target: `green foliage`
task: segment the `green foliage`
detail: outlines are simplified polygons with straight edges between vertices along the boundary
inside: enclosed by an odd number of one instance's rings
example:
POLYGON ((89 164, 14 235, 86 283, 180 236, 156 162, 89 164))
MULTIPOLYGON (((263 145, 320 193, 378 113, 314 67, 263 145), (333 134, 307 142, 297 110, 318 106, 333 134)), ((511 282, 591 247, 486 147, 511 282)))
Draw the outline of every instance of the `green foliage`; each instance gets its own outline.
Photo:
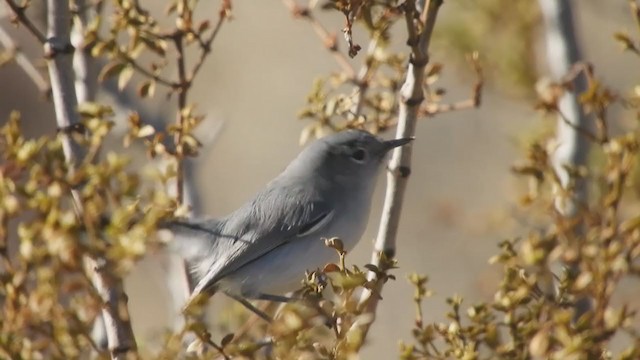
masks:
POLYGON ((374 291, 377 280, 385 282, 396 278, 387 272, 396 268, 396 261, 383 258, 380 267, 367 263, 362 269, 354 265, 348 268, 345 263, 346 252, 342 248, 342 242, 336 238, 325 240, 326 245, 333 248, 339 253, 339 264, 330 263, 323 268, 307 273, 301 284, 302 288, 297 294, 303 299, 299 302, 289 303, 279 309, 273 322, 267 326, 250 327, 245 331, 227 335, 219 345, 212 344, 208 332, 200 324, 199 340, 191 347, 201 349, 206 343, 216 348, 225 356, 231 358, 244 356, 257 359, 272 358, 297 359, 301 358, 320 359, 347 359, 356 356, 363 345, 366 337, 361 325, 373 321, 373 316, 366 311, 368 303, 360 301, 360 293, 364 290, 374 291), (377 275, 372 279, 367 278, 367 270, 377 275))
MULTIPOLYGON (((443 322, 424 324, 420 307, 429 294, 424 277, 413 275, 410 280, 416 289, 417 318, 412 332, 414 343, 401 345, 400 354, 402 359, 636 359, 640 357, 640 328, 635 303, 619 299, 620 292, 629 286, 637 286, 640 276, 640 223, 637 213, 637 198, 640 128, 638 123, 640 108, 636 94, 626 97, 606 87, 596 79, 591 68, 587 66, 583 69, 590 85, 580 97, 581 106, 597 123, 596 132, 581 128, 580 133, 589 139, 594 160, 587 167, 568 169, 572 179, 568 187, 563 188, 551 163, 553 147, 544 146, 549 139, 537 139, 530 144, 525 161, 513 167, 513 172, 531 182, 530 192, 521 199, 522 215, 532 220, 531 224, 520 229, 521 237, 503 241, 499 244, 500 252, 489 260, 502 268, 502 279, 495 291, 493 300, 463 308, 461 298, 453 297, 446 300, 451 309, 443 322), (579 204, 576 216, 564 217, 556 211, 557 198, 570 197, 580 181, 592 184, 587 203, 579 204), (623 105, 634 120, 629 130, 612 136, 608 128, 611 121, 607 115, 613 107, 623 105), (590 303, 590 310, 578 315, 575 309, 586 302, 590 303), (551 271, 558 267, 562 268, 558 274, 551 271)), ((570 84, 554 84, 555 96, 538 100, 538 109, 557 116, 557 102, 564 93, 571 90, 570 84)))
MULTIPOLYGON (((348 128, 362 128, 374 133, 387 131, 397 124, 399 104, 403 99, 399 92, 406 76, 407 63, 410 59, 408 49, 397 46, 398 42, 391 41, 397 32, 391 29, 409 28, 416 33, 422 31, 420 17, 424 15, 416 8, 415 0, 402 3, 394 1, 370 2, 348 1, 329 1, 322 9, 340 10, 347 17, 347 27, 343 30, 351 48, 350 35, 352 31, 361 31, 367 33, 369 42, 365 47, 365 52, 360 54, 359 68, 354 66, 336 51, 337 45, 334 38, 321 31, 320 36, 337 59, 341 70, 327 76, 316 79, 307 98, 307 104, 299 113, 299 118, 313 121, 301 133, 300 143, 304 143, 310 139, 321 137, 328 132, 338 131, 348 128)), ((475 49, 468 49, 469 59, 478 80, 473 90, 472 99, 461 103, 444 104, 445 89, 435 86, 444 66, 435 62, 429 63, 426 72, 427 81, 423 84, 425 100, 420 111, 420 116, 431 116, 440 112, 450 111, 459 108, 478 107, 482 80, 482 74, 475 49)), ((313 15, 313 8, 295 8, 294 12, 312 22, 315 27, 322 27, 313 15)), ((412 46, 415 40, 403 33, 400 37, 407 37, 407 45, 412 46)))
MULTIPOLYGON (((299 114, 300 119, 309 119, 313 121, 304 131, 301 141, 321 136, 328 131, 336 131, 353 127, 366 128, 374 132, 386 130, 395 123, 398 105, 397 92, 402 83, 406 69, 406 53, 390 51, 390 29, 399 21, 405 20, 403 13, 394 2, 364 2, 361 8, 353 9, 350 1, 342 2, 338 1, 324 8, 335 8, 344 12, 348 18, 354 11, 362 15, 358 18, 364 27, 355 30, 368 32, 370 44, 366 47, 366 53, 360 55, 362 66, 358 71, 343 59, 341 71, 316 80, 310 93, 307 98, 307 104, 299 114)), ((312 9, 305 9, 306 14, 311 14, 312 9)))
MULTIPOLYGON (((177 165, 149 180, 130 168, 129 157, 102 149, 103 141, 111 135, 113 110, 107 106, 93 103, 81 104, 78 110, 84 121, 70 130, 73 139, 89 151, 72 170, 64 157, 62 136, 27 139, 21 133, 19 115, 14 113, 0 133, 0 358, 76 358, 98 348, 89 335, 91 325, 105 302, 93 286, 83 259, 88 255, 121 280, 141 257, 161 244, 154 234, 159 223, 167 216, 184 213, 179 200, 170 199, 160 188, 179 175, 182 158, 196 155, 201 143, 191 134, 202 120, 186 97, 219 29, 230 14, 231 4, 223 1, 216 26, 193 20, 196 1, 171 1, 166 14, 174 16, 175 27, 167 30, 136 1, 115 1, 112 25, 106 35, 100 31, 102 18, 97 16, 87 29, 87 47, 94 56, 110 59, 99 75, 102 80, 116 78, 121 89, 139 74, 138 96, 153 97, 159 85, 178 95, 177 123, 164 129, 154 128, 134 113, 128 117, 129 129, 123 140, 125 146, 141 141, 151 158, 161 157, 175 160, 177 165), (185 45, 200 50, 194 66, 188 70, 184 61, 185 45), (169 59, 178 64, 178 79, 167 78, 169 59), (9 238, 19 239, 17 248, 9 247, 9 238), (150 58, 151 67, 142 66, 141 58, 150 58)), ((633 305, 616 299, 617 292, 640 276, 640 218, 636 213, 640 135, 637 123, 620 135, 609 132, 608 109, 622 105, 638 120, 640 116, 639 84, 628 98, 598 83, 590 66, 583 67, 590 86, 581 97, 582 107, 597 120, 597 131, 578 129, 592 142, 593 161, 587 167, 568 169, 573 181, 563 189, 551 164, 551 150, 546 137, 532 141, 523 162, 513 167, 513 172, 530 183, 529 192, 521 198, 521 211, 532 219, 533 226, 523 226, 520 237, 500 242, 498 254, 489 260, 501 269, 502 276, 491 301, 468 306, 459 295, 446 300, 451 310, 436 324, 425 321, 422 307, 431 294, 426 276, 410 275, 416 316, 412 331, 413 342, 400 344, 401 359, 635 359, 640 357, 640 335, 633 305), (554 206, 558 198, 570 198, 579 183, 590 183, 590 198, 572 218, 559 215, 554 206), (590 301, 591 310, 577 317, 574 308, 581 302, 590 301), (557 264, 563 270, 552 273, 557 264)), ((219 340, 214 340, 206 324, 199 321, 196 308, 181 331, 167 334, 160 350, 142 349, 149 357, 172 359, 184 355, 183 338, 190 332, 198 337, 186 350, 199 357, 347 359, 356 357, 367 338, 362 326, 374 320, 360 294, 373 292, 371 299, 378 299, 377 284, 395 278, 388 272, 398 265, 380 253, 380 265, 346 266, 346 254, 339 239, 327 239, 326 244, 338 251, 340 262, 306 273, 298 293, 302 301, 264 310, 275 314, 273 323, 251 323, 240 329, 230 327, 219 340)), ((344 32, 351 57, 361 56, 362 64, 357 70, 337 50, 337 43, 313 16, 313 8, 293 8, 295 14, 311 22, 341 66, 340 72, 316 81, 300 117, 311 120, 301 140, 349 127, 361 127, 376 132, 395 126, 401 85, 405 77, 408 51, 392 50, 393 28, 405 23, 410 32, 418 30, 420 14, 414 1, 330 1, 322 7, 343 13, 347 24, 344 32), (370 42, 363 53, 351 37, 354 31, 368 31, 370 42)), ((538 21, 531 2, 455 2, 455 20, 438 29, 455 51, 474 52, 479 45, 491 64, 490 75, 531 92, 534 77, 533 48, 526 46, 538 21), (493 41, 481 42, 490 33, 493 41)), ((470 103, 443 105, 444 90, 435 86, 444 66, 433 61, 428 67, 424 85, 426 100, 420 116, 478 105, 482 78, 477 54, 470 59, 478 78, 470 103)), ((572 88, 567 84, 551 84, 548 94, 536 102, 537 109, 557 116, 557 99, 572 88)), ((630 34, 615 35, 626 50, 637 54, 638 42, 630 34)))
MULTIPOLYGON (((24 138, 21 131, 19 115, 15 112, 0 130, 0 200, 0 258, 2 269, 0 280, 0 294, 3 317, 0 323, 0 346, 2 357, 31 359, 38 358, 75 358, 94 345, 89 335, 92 321, 101 309, 102 299, 95 293, 85 271, 82 256, 87 254, 103 260, 117 276, 124 277, 151 246, 157 246, 152 240, 157 223, 174 209, 176 205, 161 191, 142 191, 140 175, 128 168, 129 162, 126 157, 110 152, 99 161, 85 161, 71 173, 65 159, 59 137, 24 138), (84 207, 81 215, 75 210, 72 191, 81 187, 76 193, 84 207), (8 247, 10 238, 17 238, 19 246, 14 249, 8 247)), ((83 139, 89 148, 99 148, 111 127, 110 122, 97 117, 90 117, 85 122, 88 133, 83 139)), ((84 107, 83 114, 104 115, 108 113, 104 108, 90 109, 84 107)))

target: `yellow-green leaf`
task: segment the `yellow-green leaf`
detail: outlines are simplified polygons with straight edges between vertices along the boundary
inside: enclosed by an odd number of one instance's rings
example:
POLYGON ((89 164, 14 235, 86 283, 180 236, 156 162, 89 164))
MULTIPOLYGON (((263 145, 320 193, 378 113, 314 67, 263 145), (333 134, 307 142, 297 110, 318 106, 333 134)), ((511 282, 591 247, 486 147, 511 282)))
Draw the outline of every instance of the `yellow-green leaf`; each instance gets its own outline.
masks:
POLYGON ((127 65, 120 62, 111 62, 103 67, 98 77, 99 81, 102 82, 112 77, 119 75, 121 72, 126 66, 127 65))
POLYGON ((138 94, 139 96, 144 98, 149 97, 153 97, 155 92, 155 81, 143 81, 145 82, 141 83, 138 89, 138 94))
POLYGON ((130 66, 125 66, 120 72, 118 80, 118 88, 121 92, 124 89, 131 78, 134 72, 133 68, 130 66))

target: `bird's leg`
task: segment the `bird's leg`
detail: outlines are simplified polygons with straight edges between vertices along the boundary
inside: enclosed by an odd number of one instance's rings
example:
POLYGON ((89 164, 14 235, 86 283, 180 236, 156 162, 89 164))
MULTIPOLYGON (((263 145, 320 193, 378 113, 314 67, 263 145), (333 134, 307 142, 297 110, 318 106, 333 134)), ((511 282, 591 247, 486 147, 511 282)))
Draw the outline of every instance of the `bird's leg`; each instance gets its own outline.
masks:
POLYGON ((260 300, 264 300, 273 302, 286 303, 305 300, 303 298, 291 297, 277 295, 265 294, 261 293, 251 297, 260 300))
POLYGON ((237 301, 241 304, 246 308, 261 318, 269 323, 270 323, 274 320, 271 317, 261 310, 257 308, 247 300, 246 299, 236 295, 229 293, 225 292, 226 295, 233 299, 237 301))
POLYGON ((292 296, 290 297, 277 295, 265 294, 258 294, 252 297, 256 299, 282 303, 284 304, 289 303, 296 301, 315 309, 325 318, 325 325, 331 329, 334 325, 333 319, 327 314, 323 310, 317 303, 301 297, 292 296))
POLYGON ((266 294, 261 293, 249 295, 242 297, 229 293, 224 293, 228 296, 237 301, 263 319, 270 323, 274 320, 271 317, 250 303, 247 299, 263 300, 265 301, 276 302, 284 304, 298 301, 319 311, 319 312, 325 319, 325 325, 330 328, 334 327, 334 322, 330 316, 324 313, 324 311, 316 304, 314 304, 303 298, 294 296, 290 297, 278 295, 266 294))

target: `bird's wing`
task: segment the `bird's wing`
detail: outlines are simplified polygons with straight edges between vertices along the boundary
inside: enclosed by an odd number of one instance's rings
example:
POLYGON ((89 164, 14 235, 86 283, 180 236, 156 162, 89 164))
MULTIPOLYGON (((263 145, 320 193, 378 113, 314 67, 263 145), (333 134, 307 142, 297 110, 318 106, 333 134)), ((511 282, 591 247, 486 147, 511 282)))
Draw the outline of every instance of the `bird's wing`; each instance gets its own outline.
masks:
POLYGON ((271 187, 256 196, 254 200, 241 208, 225 219, 219 222, 187 222, 179 225, 176 237, 188 238, 186 247, 191 246, 195 261, 196 273, 199 278, 189 302, 202 293, 212 293, 219 280, 286 243, 318 231, 328 224, 333 216, 333 209, 327 203, 316 198, 314 194, 303 188, 292 189, 288 188, 286 197, 278 187, 271 187))
MULTIPOLYGON (((198 264, 215 253, 217 248, 225 242, 231 243, 234 239, 225 239, 221 232, 221 227, 222 223, 216 219, 175 219, 159 226, 169 230, 173 233, 174 241, 169 242, 169 248, 174 252, 181 256, 194 266, 198 264)), ((195 267, 191 269, 197 274, 201 272, 195 267)), ((199 275, 200 278, 204 273, 199 275)))

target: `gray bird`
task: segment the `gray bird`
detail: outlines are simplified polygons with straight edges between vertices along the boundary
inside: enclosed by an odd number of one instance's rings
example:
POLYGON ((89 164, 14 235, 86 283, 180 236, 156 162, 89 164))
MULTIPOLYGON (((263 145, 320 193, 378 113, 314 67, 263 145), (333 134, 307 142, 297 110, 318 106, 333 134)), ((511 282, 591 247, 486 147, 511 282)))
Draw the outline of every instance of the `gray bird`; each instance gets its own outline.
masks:
POLYGON ((410 143, 409 138, 384 141, 364 131, 358 130, 347 130, 317 140, 304 149, 285 169, 251 200, 226 217, 219 219, 201 219, 174 221, 167 226, 174 236, 171 246, 188 262, 197 282, 187 305, 201 295, 211 296, 220 291, 250 307, 246 299, 257 299, 277 301, 287 301, 283 294, 298 289, 305 270, 315 269, 337 259, 336 251, 325 246, 324 239, 338 237, 343 241, 345 250, 350 251, 361 238, 368 221, 372 196, 378 172, 382 169, 385 156, 391 149, 410 143))

